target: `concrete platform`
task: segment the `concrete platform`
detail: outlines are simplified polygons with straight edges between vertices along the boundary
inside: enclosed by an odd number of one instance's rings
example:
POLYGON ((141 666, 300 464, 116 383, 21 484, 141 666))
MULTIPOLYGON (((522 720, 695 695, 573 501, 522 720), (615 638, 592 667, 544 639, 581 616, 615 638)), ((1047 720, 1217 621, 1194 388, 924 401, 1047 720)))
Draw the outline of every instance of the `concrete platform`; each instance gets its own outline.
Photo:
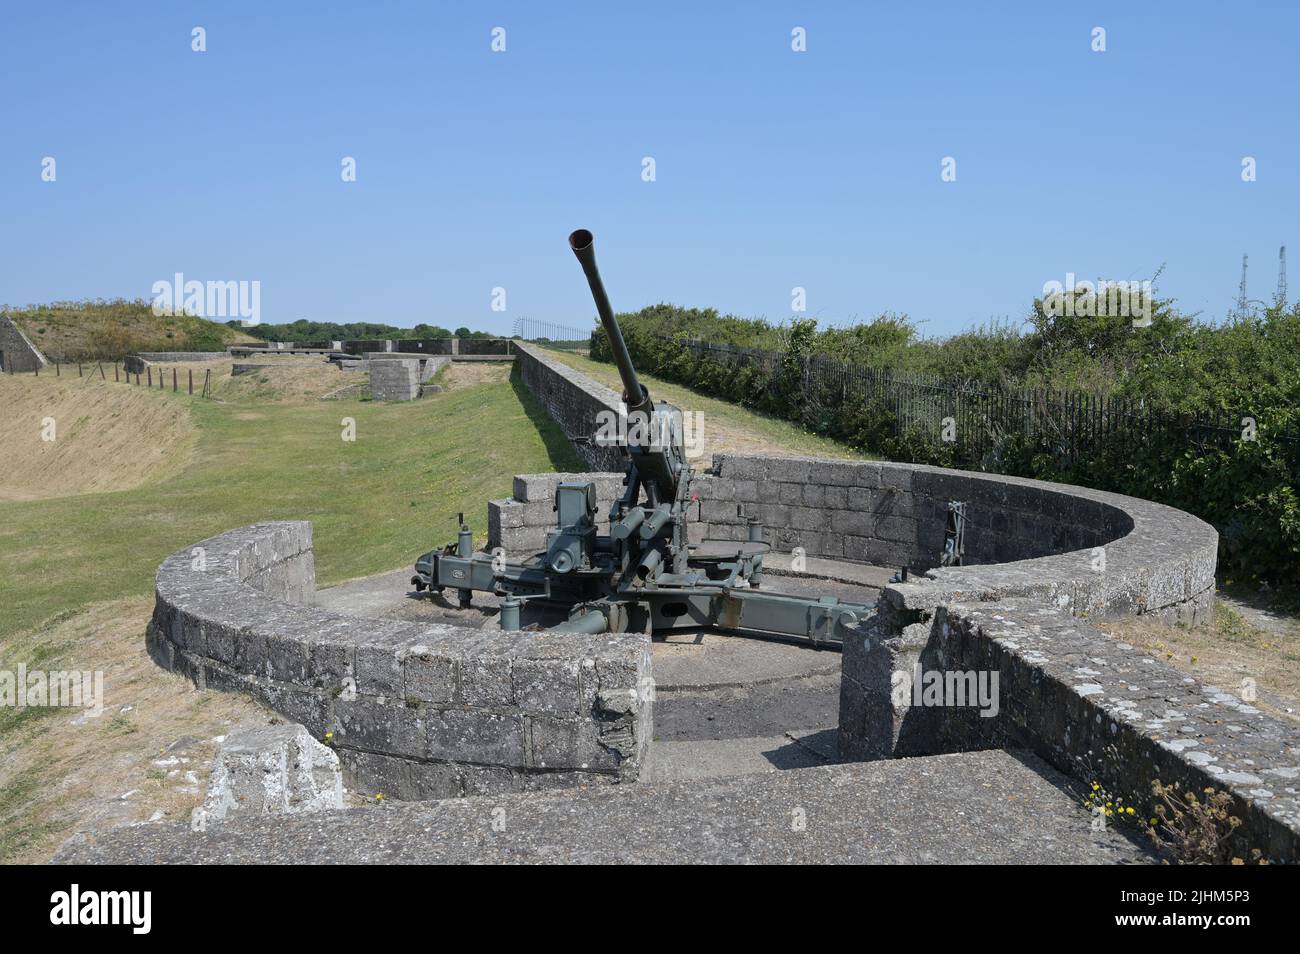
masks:
MULTIPOLYGON (((840 653, 833 649, 820 650, 795 643, 725 634, 709 630, 684 630, 655 638, 652 653, 656 695, 654 741, 642 778, 646 781, 717 777, 827 765, 838 761, 836 738, 840 684, 840 653), (822 741, 811 747, 796 740, 815 736, 822 741)), ((347 615, 441 621, 473 628, 496 627, 499 600, 490 594, 475 593, 475 607, 462 611, 450 594, 439 599, 415 595, 409 583, 411 569, 405 568, 316 591, 316 605, 347 615)), ((774 554, 775 571, 768 575, 764 589, 810 596, 834 595, 847 600, 874 602, 876 581, 887 581, 893 570, 818 559, 806 574, 791 574, 789 554, 774 554)))
POLYGON ((193 833, 187 825, 141 825, 73 839, 55 857, 57 863, 126 863, 267 864, 280 863, 712 863, 834 864, 840 863, 1131 864, 1153 861, 1145 850, 1114 831, 1093 831, 1076 797, 1063 788, 1064 778, 1032 757, 991 751, 813 768, 735 777, 398 804, 279 818, 243 818, 209 826, 207 832, 193 833))

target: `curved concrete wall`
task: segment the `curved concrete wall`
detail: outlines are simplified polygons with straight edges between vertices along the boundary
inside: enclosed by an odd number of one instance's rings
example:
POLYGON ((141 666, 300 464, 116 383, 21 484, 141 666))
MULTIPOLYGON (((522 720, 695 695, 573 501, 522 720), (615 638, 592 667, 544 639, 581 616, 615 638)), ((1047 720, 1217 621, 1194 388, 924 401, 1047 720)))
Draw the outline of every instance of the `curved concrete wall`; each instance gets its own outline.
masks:
POLYGON ((902 567, 924 575, 889 590, 890 597, 907 606, 929 607, 946 600, 1024 596, 1040 598, 1076 614, 1134 615, 1155 612, 1184 621, 1203 618, 1212 605, 1218 536, 1211 526, 1188 514, 1153 502, 1084 488, 1011 477, 899 463, 717 455, 711 475, 698 475, 692 488, 700 498, 702 533, 712 539, 745 539, 745 514, 758 514, 776 550, 805 549, 806 555, 902 567), (950 500, 966 501, 965 566, 937 568, 944 540, 947 506, 950 500))
POLYGON ((1215 688, 1102 633, 1083 621, 1090 616, 1154 615, 1165 622, 1200 623, 1212 616, 1218 539, 1213 527, 1186 513, 1148 501, 1089 489, 1016 478, 897 463, 717 456, 712 473, 695 478, 705 536, 742 540, 747 529, 737 510, 758 514, 777 549, 805 548, 807 555, 910 567, 910 582, 886 585, 876 612, 844 645, 840 714, 840 755, 849 759, 872 759, 1000 747, 1029 750, 1086 782, 1096 781, 1150 815, 1152 782, 1227 792, 1243 825, 1229 838, 1243 859, 1256 849, 1272 860, 1300 861, 1300 729, 1252 706, 1253 696, 1241 687, 1215 688), (895 676, 919 673, 997 675, 996 704, 985 710, 971 704, 918 705, 910 686, 900 696, 895 676), (967 502, 966 566, 937 568, 949 499, 967 502))
POLYGON ((648 638, 636 634, 598 635, 488 631, 342 616, 308 606, 315 588, 311 525, 305 522, 258 524, 213 537, 168 558, 157 573, 155 612, 148 631, 149 652, 160 665, 188 675, 199 687, 247 691, 323 738, 329 733, 345 767, 361 786, 407 799, 521 790, 635 778, 651 733, 648 638))

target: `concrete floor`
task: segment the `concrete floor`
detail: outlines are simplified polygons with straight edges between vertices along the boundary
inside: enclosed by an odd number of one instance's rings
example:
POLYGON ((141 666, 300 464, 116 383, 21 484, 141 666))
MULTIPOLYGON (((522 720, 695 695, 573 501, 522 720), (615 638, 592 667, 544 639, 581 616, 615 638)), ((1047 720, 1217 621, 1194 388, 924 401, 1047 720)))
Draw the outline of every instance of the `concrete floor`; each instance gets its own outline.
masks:
POLYGON ((314 814, 286 815, 241 814, 199 833, 187 825, 133 825, 70 840, 54 859, 64 863, 196 863, 219 864, 330 863, 781 863, 1143 864, 1155 859, 1115 829, 1093 830, 1059 774, 1033 757, 996 750, 729 776, 406 803, 314 814))

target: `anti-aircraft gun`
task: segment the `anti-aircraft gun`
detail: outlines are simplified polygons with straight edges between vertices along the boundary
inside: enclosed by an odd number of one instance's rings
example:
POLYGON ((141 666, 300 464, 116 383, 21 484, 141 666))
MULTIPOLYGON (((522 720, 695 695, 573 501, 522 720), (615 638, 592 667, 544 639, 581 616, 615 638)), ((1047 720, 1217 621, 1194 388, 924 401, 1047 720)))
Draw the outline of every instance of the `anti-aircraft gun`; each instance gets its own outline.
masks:
POLYGON ((831 597, 810 598, 761 590, 763 557, 769 552, 759 520, 749 517, 746 541, 688 542, 691 471, 684 450, 682 412, 671 404, 654 401, 638 378, 597 269, 592 233, 577 229, 568 241, 586 276, 623 385, 624 420, 619 422, 619 444, 625 456, 625 492, 611 507, 609 535, 598 533, 595 484, 581 480, 560 482, 555 493, 556 528, 548 533, 545 551, 516 561, 473 550, 472 535, 462 520, 457 542, 419 557, 412 580, 417 591, 455 589, 462 608, 471 605, 474 590, 502 595, 500 626, 507 630, 519 630, 525 600, 568 613, 568 619, 549 629, 595 633, 711 627, 734 632, 776 636, 834 646, 872 608, 831 597))

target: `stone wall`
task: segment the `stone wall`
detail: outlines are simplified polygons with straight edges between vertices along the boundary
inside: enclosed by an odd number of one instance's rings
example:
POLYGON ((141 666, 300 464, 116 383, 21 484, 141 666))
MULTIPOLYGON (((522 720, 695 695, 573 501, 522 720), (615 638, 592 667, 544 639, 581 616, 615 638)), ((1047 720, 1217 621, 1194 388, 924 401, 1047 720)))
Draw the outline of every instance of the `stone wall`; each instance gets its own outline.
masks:
POLYGON ((745 539, 745 521, 738 511, 758 514, 776 550, 803 548, 808 556, 902 567, 926 575, 896 589, 909 607, 924 609, 951 600, 1032 596, 1080 615, 1158 613, 1165 619, 1188 622, 1206 619, 1212 606, 1218 534, 1200 519, 1167 506, 1107 492, 1026 479, 900 463, 716 455, 711 474, 696 475, 691 491, 699 496, 704 535, 712 539, 745 539), (965 563, 962 567, 936 569, 943 544, 948 501, 966 501, 965 563))
POLYGON ((444 625, 346 617, 309 606, 314 589, 314 556, 309 522, 258 524, 219 535, 172 555, 158 570, 156 604, 147 639, 150 654, 161 666, 187 675, 198 687, 248 692, 333 744, 355 787, 403 798, 433 798, 628 780, 637 775, 651 735, 648 639, 642 635, 475 631, 444 625))
POLYGON ((0 370, 6 373, 32 372, 50 363, 11 319, 0 314, 0 370))
POLYGON ((560 427, 581 459, 594 471, 623 471, 623 455, 617 446, 598 446, 593 439, 598 427, 598 414, 619 412, 620 398, 614 391, 599 384, 533 345, 516 341, 517 363, 521 379, 560 427))
POLYGON ((231 376, 238 376, 265 371, 277 371, 289 369, 293 366, 283 363, 260 361, 259 362, 249 363, 233 362, 231 368, 231 376))
MULTIPOLYGON (((892 626, 875 621, 845 645, 840 717, 841 755, 852 760, 940 754, 997 747, 1030 750, 1085 784, 1100 783, 1111 798, 1119 797, 1145 820, 1155 812, 1151 785, 1156 781, 1198 793, 1209 787, 1228 793, 1242 825, 1230 841, 1236 856, 1249 860, 1253 848, 1272 861, 1300 862, 1300 727, 1267 714, 1243 699, 1242 686, 1221 688, 1200 684, 1193 677, 1106 635, 1063 609, 1031 599, 1009 599, 977 603, 941 605, 915 623, 896 617, 892 626), (920 673, 997 675, 996 706, 982 710, 976 704, 924 704, 923 690, 915 688, 920 673), (901 696, 891 692, 894 673, 912 675, 901 696)), ((897 601, 890 600, 882 609, 887 620, 897 601)))
POLYGON ((229 352, 224 351, 216 352, 141 352, 127 356, 124 360, 124 369, 129 373, 138 373, 143 374, 148 364, 171 363, 182 363, 220 360, 229 356, 229 352))

